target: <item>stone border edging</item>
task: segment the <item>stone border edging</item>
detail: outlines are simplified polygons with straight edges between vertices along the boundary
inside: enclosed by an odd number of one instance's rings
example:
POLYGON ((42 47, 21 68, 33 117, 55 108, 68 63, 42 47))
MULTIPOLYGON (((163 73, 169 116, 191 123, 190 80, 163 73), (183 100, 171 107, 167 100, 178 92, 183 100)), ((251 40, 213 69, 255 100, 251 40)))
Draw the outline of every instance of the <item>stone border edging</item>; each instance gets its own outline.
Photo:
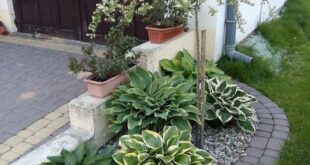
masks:
POLYGON ((282 108, 281 108, 276 104, 255 89, 243 83, 238 82, 238 86, 242 89, 246 91, 257 98, 258 102, 253 104, 254 109, 255 108, 259 121, 256 133, 254 135, 249 146, 246 150, 246 156, 243 157, 235 164, 240 165, 270 165, 274 164, 277 160, 279 156, 281 150, 285 142, 289 137, 290 133, 289 124, 287 117, 282 108))
POLYGON ((48 114, 44 117, 35 122, 15 135, 7 139, 7 140, 0 144, 0 165, 7 165, 25 154, 34 148, 46 139, 47 139, 58 130, 64 126, 69 122, 69 116, 68 103, 48 114))

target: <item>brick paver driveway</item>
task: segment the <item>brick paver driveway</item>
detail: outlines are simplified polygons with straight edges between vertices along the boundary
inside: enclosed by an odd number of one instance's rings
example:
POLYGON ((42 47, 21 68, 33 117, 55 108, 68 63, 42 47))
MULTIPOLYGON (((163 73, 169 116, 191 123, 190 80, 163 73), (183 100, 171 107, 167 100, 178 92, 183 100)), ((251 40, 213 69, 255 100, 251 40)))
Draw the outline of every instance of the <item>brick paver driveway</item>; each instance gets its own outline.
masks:
POLYGON ((34 122, 81 94, 86 90, 83 80, 78 80, 75 75, 70 74, 67 68, 68 56, 71 55, 79 56, 75 54, 48 49, 12 44, 10 43, 0 42, 0 142, 1 142, 14 135, 34 122))

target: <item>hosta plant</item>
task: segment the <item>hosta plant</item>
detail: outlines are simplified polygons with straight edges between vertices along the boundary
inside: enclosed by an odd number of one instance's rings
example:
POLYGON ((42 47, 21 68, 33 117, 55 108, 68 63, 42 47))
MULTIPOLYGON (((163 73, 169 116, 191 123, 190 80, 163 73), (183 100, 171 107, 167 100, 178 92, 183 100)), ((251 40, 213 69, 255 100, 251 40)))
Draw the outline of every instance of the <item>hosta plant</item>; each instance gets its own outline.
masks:
MULTIPOLYGON (((197 81, 198 67, 197 61, 195 61, 188 51, 188 50, 184 49, 183 51, 178 52, 175 58, 171 60, 165 59, 164 59, 160 61, 160 65, 164 73, 168 75, 182 75, 188 80, 192 80, 197 81)), ((216 64, 212 61, 206 61, 205 69, 206 75, 206 76, 210 78, 213 77, 217 77, 222 79, 229 80, 230 78, 221 70, 217 68, 216 64)))
POLYGON ((234 120, 240 128, 248 132, 255 132, 255 121, 257 120, 256 115, 254 110, 251 106, 252 103, 256 102, 256 98, 253 96, 248 94, 236 85, 227 83, 226 81, 215 78, 206 79, 206 100, 208 104, 206 106, 206 120, 212 121, 213 120, 221 120, 222 124, 226 124, 234 120))
POLYGON ((152 131, 148 130, 144 130, 141 135, 139 134, 129 135, 125 135, 121 137, 119 142, 121 149, 117 151, 113 156, 114 161, 119 165, 208 165, 212 163, 213 158, 205 151, 201 149, 195 147, 191 142, 191 132, 183 130, 179 130, 176 126, 170 126, 164 128, 162 135, 152 131))
POLYGON ((41 164, 44 165, 111 165, 115 164, 112 158, 112 154, 113 155, 115 151, 115 147, 113 146, 108 146, 104 149, 98 151, 94 144, 90 143, 81 143, 75 150, 71 151, 69 151, 65 149, 62 150, 60 156, 52 156, 48 157, 49 162, 43 163, 41 164))
POLYGON ((149 129, 158 131, 163 129, 164 126, 168 124, 176 125, 180 128, 185 129, 190 129, 190 121, 200 123, 199 116, 200 114, 198 109, 193 104, 195 101, 196 94, 190 91, 192 87, 193 83, 185 82, 182 76, 170 78, 161 76, 157 73, 152 73, 141 68, 137 67, 134 71, 129 74, 130 83, 127 85, 120 86, 113 94, 111 98, 107 103, 107 109, 103 111, 108 117, 111 123, 109 127, 105 130, 108 132, 114 132, 116 133, 124 129, 128 129, 129 133, 137 133, 144 129, 149 129))

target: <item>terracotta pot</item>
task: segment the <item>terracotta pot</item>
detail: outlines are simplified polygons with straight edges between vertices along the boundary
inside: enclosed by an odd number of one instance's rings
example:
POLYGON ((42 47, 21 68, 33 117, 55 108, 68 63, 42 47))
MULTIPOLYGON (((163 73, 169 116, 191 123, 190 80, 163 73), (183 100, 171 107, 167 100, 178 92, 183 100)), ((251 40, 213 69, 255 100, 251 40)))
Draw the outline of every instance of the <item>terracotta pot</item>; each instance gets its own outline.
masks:
MULTIPOLYGON (((100 82, 92 80, 95 76, 96 75, 92 75, 87 78, 84 80, 87 84, 88 94, 91 96, 102 98, 112 93, 113 90, 119 85, 127 83, 129 80, 128 76, 128 72, 124 72, 111 78, 103 82, 100 82)), ((130 71, 136 67, 133 67, 128 70, 130 71)))
POLYGON ((157 28, 150 25, 146 27, 147 31, 148 31, 148 35, 150 42, 155 43, 162 43, 184 32, 184 27, 183 25, 179 25, 175 27, 165 28, 157 28))
POLYGON ((0 26, 0 35, 8 35, 8 32, 4 26, 0 26))

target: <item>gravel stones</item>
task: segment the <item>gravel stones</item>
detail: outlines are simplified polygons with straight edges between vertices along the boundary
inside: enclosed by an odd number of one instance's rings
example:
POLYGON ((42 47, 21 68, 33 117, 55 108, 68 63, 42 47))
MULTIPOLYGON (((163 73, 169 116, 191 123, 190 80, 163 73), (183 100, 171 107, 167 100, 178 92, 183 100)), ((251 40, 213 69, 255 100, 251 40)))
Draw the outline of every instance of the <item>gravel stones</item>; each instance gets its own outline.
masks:
POLYGON ((246 155, 245 151, 249 145, 251 141, 253 134, 250 134, 245 132, 238 128, 234 125, 227 126, 226 128, 220 127, 222 128, 213 128, 207 125, 205 127, 205 142, 204 149, 210 153, 215 159, 216 160, 212 163, 214 164, 218 164, 222 165, 231 164, 235 162, 240 159, 240 157, 244 156, 246 155))

